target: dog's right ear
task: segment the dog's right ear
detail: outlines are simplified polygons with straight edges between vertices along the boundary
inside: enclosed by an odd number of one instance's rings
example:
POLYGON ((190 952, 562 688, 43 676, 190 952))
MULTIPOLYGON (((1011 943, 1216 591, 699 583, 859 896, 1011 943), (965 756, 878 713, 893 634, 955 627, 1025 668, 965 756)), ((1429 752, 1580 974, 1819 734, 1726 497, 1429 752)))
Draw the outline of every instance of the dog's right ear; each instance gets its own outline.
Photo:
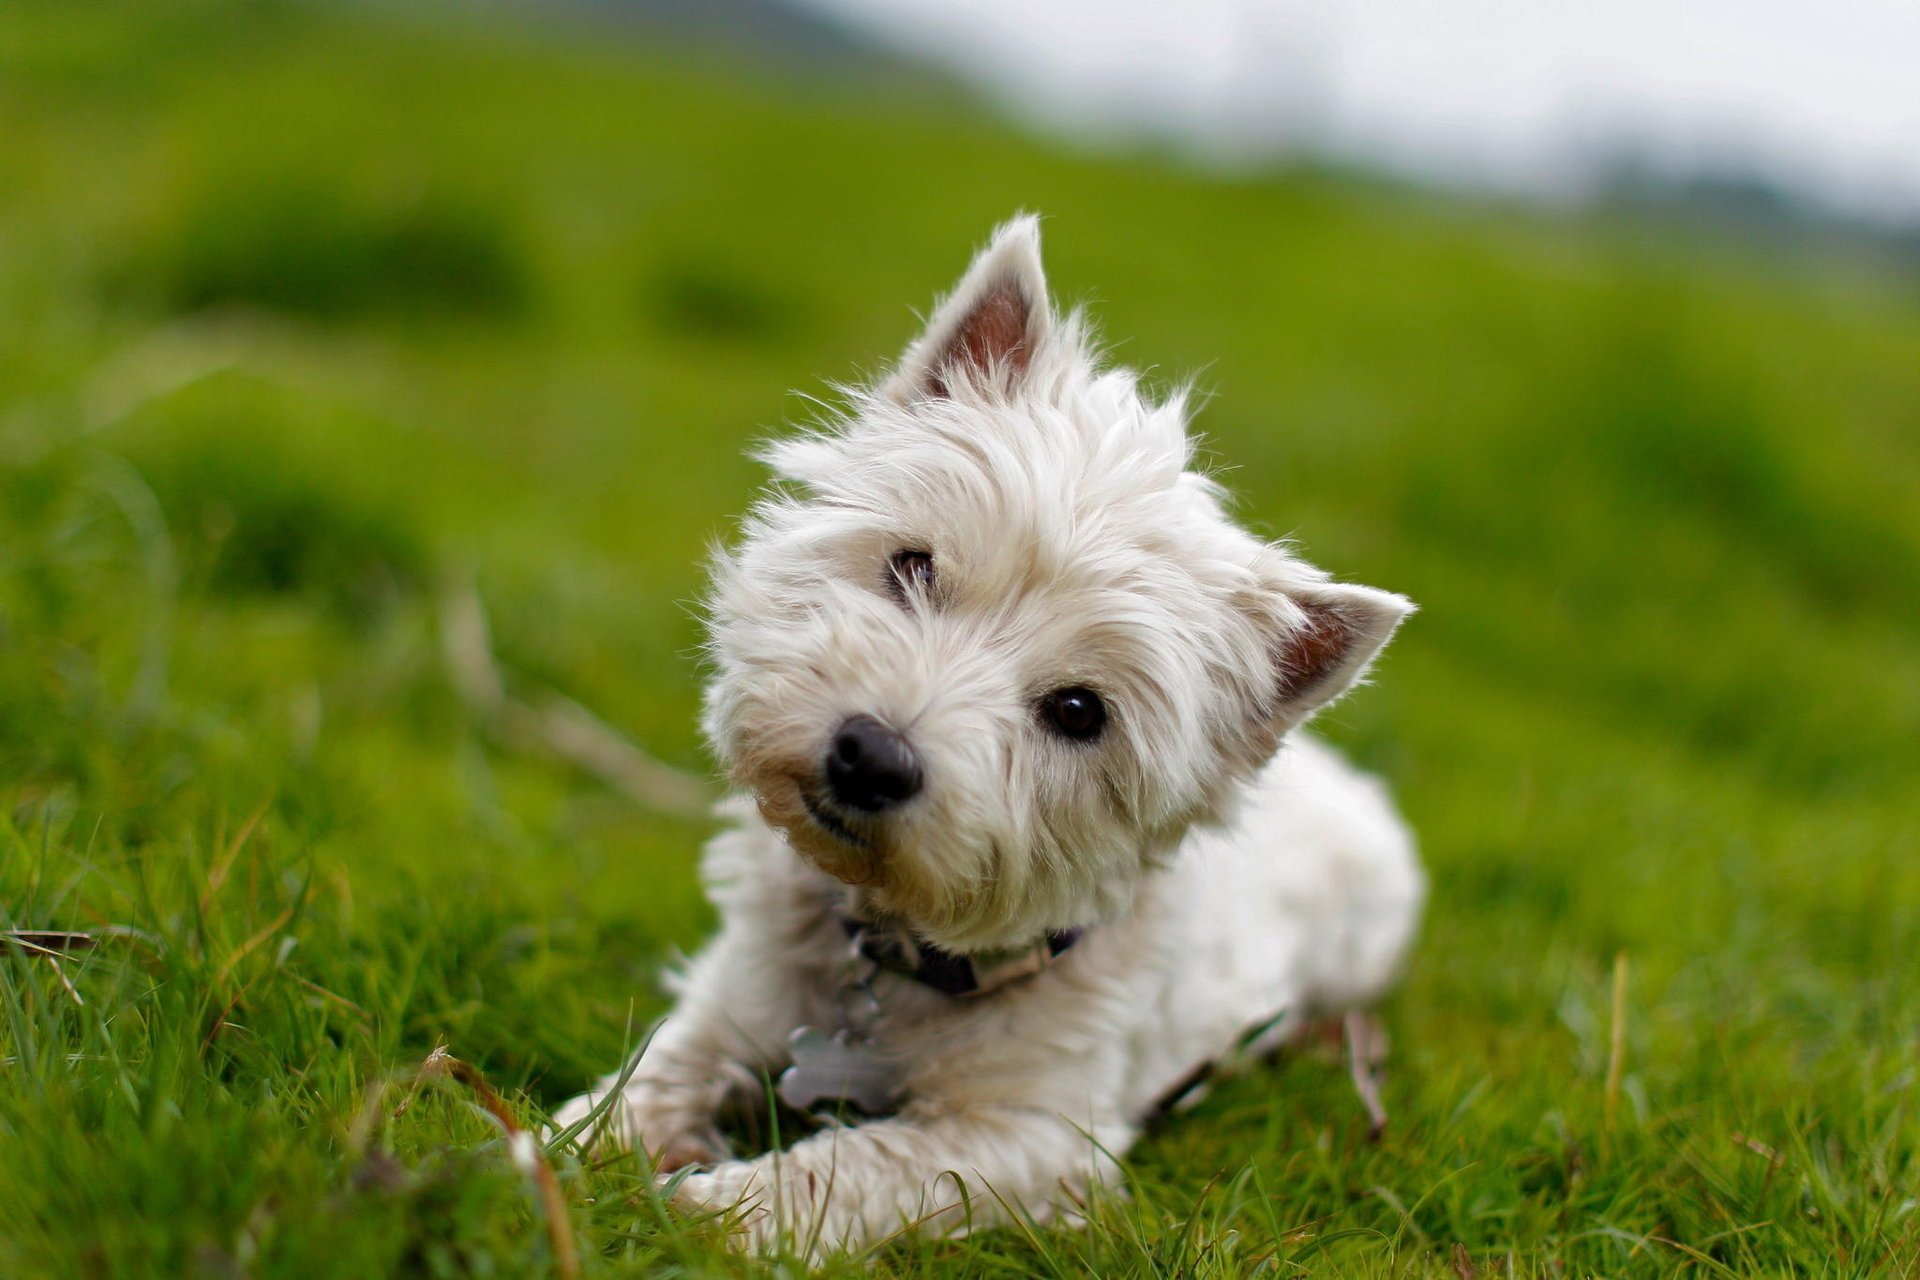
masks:
POLYGON ((923 335, 909 346, 881 391, 897 402, 950 398, 962 381, 972 387, 1011 393, 1019 390, 1034 360, 1050 338, 1053 321, 1041 259, 1038 217, 1021 214, 997 229, 987 246, 980 251, 955 289, 937 307, 923 335))

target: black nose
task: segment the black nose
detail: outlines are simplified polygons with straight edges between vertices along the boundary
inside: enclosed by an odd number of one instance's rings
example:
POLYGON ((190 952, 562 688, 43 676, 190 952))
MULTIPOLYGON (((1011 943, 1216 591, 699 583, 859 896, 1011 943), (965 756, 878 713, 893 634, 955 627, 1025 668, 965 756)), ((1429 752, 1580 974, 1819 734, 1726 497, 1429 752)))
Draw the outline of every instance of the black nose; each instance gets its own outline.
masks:
POLYGON ((825 776, 835 799, 847 807, 869 813, 878 813, 902 803, 919 792, 924 779, 916 753, 901 734, 874 717, 862 714, 848 718, 839 728, 825 758, 825 776))

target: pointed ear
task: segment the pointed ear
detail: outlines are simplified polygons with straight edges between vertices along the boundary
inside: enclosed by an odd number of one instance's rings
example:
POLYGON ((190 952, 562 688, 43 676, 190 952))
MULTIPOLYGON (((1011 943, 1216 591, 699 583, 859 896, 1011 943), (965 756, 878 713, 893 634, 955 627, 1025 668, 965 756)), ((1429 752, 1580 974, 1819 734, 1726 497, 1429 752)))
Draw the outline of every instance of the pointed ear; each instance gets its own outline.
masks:
POLYGON ((1319 583, 1291 588, 1285 594, 1294 609, 1274 648, 1278 685, 1274 711, 1288 726, 1296 725, 1352 688, 1403 620, 1415 610, 1411 602, 1402 596, 1365 586, 1319 583))
POLYGON ((1279 747, 1288 732, 1352 687, 1414 606, 1401 596, 1367 587, 1333 583, 1288 557, 1278 555, 1257 571, 1262 581, 1240 598, 1240 606, 1256 627, 1263 653, 1246 716, 1222 739, 1221 748, 1248 770, 1258 769, 1279 747))
POLYGON ((977 256, 955 289, 937 307, 924 333, 908 348, 883 386, 884 395, 901 402, 930 398, 949 398, 958 379, 1017 390, 1035 357, 1049 339, 1053 321, 1041 260, 1038 218, 1024 214, 1001 226, 977 256))

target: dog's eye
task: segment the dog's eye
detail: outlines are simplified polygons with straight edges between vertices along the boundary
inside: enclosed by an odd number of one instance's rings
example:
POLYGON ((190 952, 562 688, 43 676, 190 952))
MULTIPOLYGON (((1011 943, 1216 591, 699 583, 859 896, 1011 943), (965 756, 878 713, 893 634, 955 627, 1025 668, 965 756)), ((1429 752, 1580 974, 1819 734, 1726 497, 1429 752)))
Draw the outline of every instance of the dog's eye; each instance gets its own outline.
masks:
POLYGON ((933 556, 930 552, 918 549, 905 549, 895 553, 889 558, 886 583, 889 594, 904 604, 910 593, 916 591, 924 593, 932 589, 935 579, 933 556))
POLYGON ((1041 704, 1041 715, 1052 728, 1067 738, 1078 741, 1091 741, 1099 736, 1106 722, 1106 710, 1100 697, 1090 689, 1075 686, 1056 690, 1046 695, 1041 704))

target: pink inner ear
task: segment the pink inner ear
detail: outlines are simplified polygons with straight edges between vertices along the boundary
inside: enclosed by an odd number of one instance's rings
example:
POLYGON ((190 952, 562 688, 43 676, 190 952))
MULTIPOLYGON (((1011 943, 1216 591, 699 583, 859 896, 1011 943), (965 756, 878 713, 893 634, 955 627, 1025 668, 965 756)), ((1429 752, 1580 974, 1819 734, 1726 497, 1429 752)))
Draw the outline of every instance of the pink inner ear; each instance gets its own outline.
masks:
POLYGON ((951 393, 940 371, 955 364, 963 364, 982 374, 997 364, 1018 377, 1030 364, 1031 352, 1027 339, 1030 305, 1017 284, 1009 282, 997 286, 981 297, 962 322, 929 375, 929 389, 935 396, 946 397, 951 393))
POLYGON ((1279 651, 1283 697, 1290 699, 1303 695, 1335 674, 1351 651, 1355 638, 1353 625, 1330 606, 1299 601, 1306 614, 1304 623, 1289 636, 1279 651))

